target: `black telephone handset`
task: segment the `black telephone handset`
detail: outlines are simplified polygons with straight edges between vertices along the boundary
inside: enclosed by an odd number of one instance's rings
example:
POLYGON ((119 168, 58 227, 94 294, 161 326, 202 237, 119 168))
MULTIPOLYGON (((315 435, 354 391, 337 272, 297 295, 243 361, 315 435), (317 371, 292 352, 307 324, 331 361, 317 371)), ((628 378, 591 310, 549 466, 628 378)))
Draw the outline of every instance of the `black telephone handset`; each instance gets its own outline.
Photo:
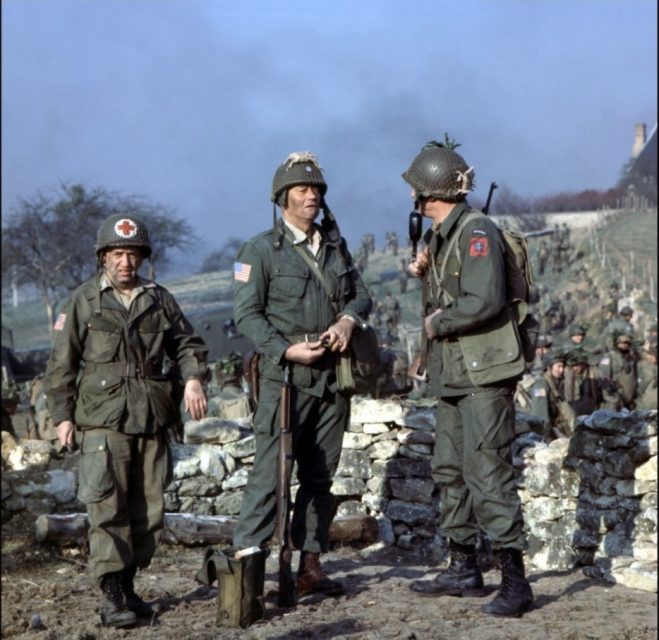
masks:
POLYGON ((418 211, 414 210, 409 214, 409 230, 408 232, 409 238, 412 243, 412 261, 415 261, 417 256, 417 244, 422 236, 422 216, 418 211))

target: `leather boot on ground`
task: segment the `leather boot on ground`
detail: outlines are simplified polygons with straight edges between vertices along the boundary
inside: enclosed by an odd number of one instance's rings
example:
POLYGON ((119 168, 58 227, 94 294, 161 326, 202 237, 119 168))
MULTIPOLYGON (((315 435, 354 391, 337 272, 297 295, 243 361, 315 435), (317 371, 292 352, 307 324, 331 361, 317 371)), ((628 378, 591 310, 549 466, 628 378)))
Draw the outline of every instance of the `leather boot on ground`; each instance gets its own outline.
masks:
POLYGON ((510 617, 520 617, 530 606, 533 600, 533 595, 531 587, 525 576, 522 550, 506 548, 498 552, 502 575, 500 589, 493 600, 480 609, 487 614, 510 617))
POLYGON ((126 606, 139 617, 150 618, 159 612, 160 608, 156 605, 146 603, 134 590, 134 579, 137 569, 134 565, 125 569, 121 573, 121 585, 125 598, 126 606))
POLYGON ((345 593, 345 589, 341 582, 330 579, 321 567, 318 553, 305 552, 303 551, 300 556, 300 564, 297 579, 297 591, 298 597, 313 593, 317 593, 334 596, 342 595, 345 593))
POLYGON ((433 580, 418 580, 411 583, 410 589, 421 596, 454 596, 481 597, 486 594, 481 570, 478 564, 476 551, 474 545, 463 545, 450 541, 450 560, 448 568, 442 571, 433 580))
POLYGON ((118 571, 104 575, 101 579, 101 588, 103 596, 101 610, 101 621, 103 625, 121 628, 134 626, 137 622, 137 615, 127 607, 123 591, 121 585, 121 575, 118 571))

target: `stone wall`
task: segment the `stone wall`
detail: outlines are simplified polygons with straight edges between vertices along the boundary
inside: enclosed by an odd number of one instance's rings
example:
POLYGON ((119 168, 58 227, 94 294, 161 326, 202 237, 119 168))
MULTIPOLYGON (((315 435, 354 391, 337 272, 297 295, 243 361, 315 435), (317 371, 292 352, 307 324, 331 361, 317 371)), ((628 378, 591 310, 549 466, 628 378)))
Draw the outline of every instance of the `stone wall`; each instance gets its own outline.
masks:
MULTIPOLYGON (((581 565, 587 575, 650 591, 657 591, 657 411, 618 413, 600 411, 581 419, 572 438, 546 443, 518 416, 518 436, 514 443, 514 464, 519 473, 519 490, 525 513, 529 545, 526 558, 531 569, 563 571, 581 565)), ((370 514, 378 518, 380 543, 408 549, 426 546, 438 558, 445 543, 436 531, 438 501, 431 477, 430 464, 434 439, 434 408, 402 401, 355 398, 353 411, 333 489, 340 515, 370 514)), ((247 420, 231 421, 213 417, 186 423, 184 444, 173 444, 173 480, 166 493, 166 511, 211 515, 237 515, 254 454, 254 439, 247 420)), ((46 443, 38 441, 14 441, 3 431, 2 521, 19 511, 32 514, 85 511, 75 498, 77 453, 54 457, 46 443)), ((296 490, 294 471, 292 491, 296 490)))

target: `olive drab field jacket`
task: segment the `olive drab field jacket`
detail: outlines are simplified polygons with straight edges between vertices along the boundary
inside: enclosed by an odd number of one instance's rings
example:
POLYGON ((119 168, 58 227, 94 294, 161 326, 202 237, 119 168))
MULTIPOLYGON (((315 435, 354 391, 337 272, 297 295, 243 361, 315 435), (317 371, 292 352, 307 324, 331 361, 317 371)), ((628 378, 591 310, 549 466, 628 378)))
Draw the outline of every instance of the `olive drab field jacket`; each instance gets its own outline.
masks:
POLYGON ((476 391, 479 387, 494 383, 507 383, 518 378, 525 368, 515 321, 507 299, 507 288, 504 241, 499 230, 491 220, 462 202, 456 205, 447 218, 435 229, 429 229, 425 238, 429 249, 430 267, 428 271, 430 299, 434 309, 442 308, 442 313, 433 319, 433 328, 438 335, 430 344, 428 372, 433 392, 443 396, 460 395, 476 391), (475 212, 479 214, 471 218, 457 236, 463 218, 475 212))
MULTIPOLYGON (((284 353, 291 344, 306 340, 313 341, 340 317, 347 315, 362 325, 371 310, 372 301, 347 251, 346 261, 337 247, 323 240, 316 259, 319 269, 334 292, 332 301, 316 275, 294 247, 292 236, 280 218, 275 230, 269 230, 246 242, 238 254, 234 276, 234 318, 239 331, 252 341, 262 356, 259 362, 260 377, 280 382, 283 378, 284 353), (339 308, 338 315, 333 308, 339 308)), ((332 387, 335 364, 334 354, 330 352, 311 366, 293 363, 291 370, 291 383, 311 395, 321 397, 326 386, 332 387)))
POLYGON ((81 429, 105 427, 128 433, 153 433, 160 427, 168 427, 179 419, 179 396, 174 392, 172 380, 162 374, 164 356, 177 366, 180 382, 194 378, 204 381, 207 376, 206 356, 207 350, 202 340, 194 331, 171 294, 160 285, 140 278, 138 283, 142 288, 127 310, 117 299, 109 287, 102 289, 98 276, 77 288, 67 303, 54 326, 54 342, 47 368, 45 380, 48 406, 55 425, 70 419, 81 429))

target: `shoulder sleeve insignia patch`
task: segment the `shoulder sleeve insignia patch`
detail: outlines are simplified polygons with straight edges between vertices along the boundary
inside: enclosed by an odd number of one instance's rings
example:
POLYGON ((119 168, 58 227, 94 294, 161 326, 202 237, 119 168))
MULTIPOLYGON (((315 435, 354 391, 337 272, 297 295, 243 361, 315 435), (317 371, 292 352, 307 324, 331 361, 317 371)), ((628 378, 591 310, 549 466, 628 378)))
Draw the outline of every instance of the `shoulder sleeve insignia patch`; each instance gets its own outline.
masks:
POLYGON ((488 237, 471 237, 469 245, 469 255, 472 257, 483 257, 488 255, 489 250, 488 237))

